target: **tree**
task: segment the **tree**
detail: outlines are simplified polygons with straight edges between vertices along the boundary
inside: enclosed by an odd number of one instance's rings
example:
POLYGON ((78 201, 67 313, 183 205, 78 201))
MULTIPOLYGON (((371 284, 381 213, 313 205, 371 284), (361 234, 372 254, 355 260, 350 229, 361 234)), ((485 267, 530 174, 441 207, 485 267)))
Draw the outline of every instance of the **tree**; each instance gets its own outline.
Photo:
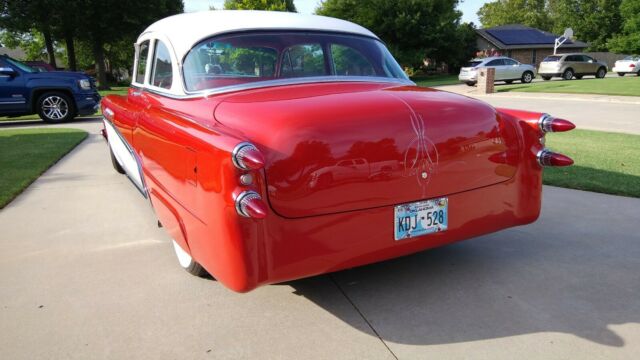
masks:
POLYGON ((50 14, 50 8, 55 1, 53 0, 32 0, 28 1, 10 0, 0 0, 0 26, 10 32, 22 34, 28 33, 34 29, 42 34, 50 65, 56 67, 54 44, 52 36, 52 26, 50 14))
POLYGON ((452 50, 458 46, 460 19, 461 13, 455 9, 459 0, 399 0, 395 1, 377 0, 324 0, 316 10, 317 14, 340 18, 357 23, 371 30, 385 41, 390 50, 403 66, 420 67, 426 57, 437 61, 449 60, 452 50))
MULTIPOLYGON (((86 0, 79 4, 78 11, 83 15, 77 36, 79 40, 84 41, 90 44, 95 63, 97 77, 100 88, 108 88, 105 55, 105 46, 113 45, 123 41, 133 44, 138 35, 148 26, 156 20, 175 14, 183 12, 183 4, 181 0, 153 0, 129 2, 127 6, 127 11, 122 11, 121 7, 122 3, 118 0, 86 0)), ((133 54, 133 48, 130 44, 129 54, 133 54)))
POLYGON ((479 10, 477 14, 483 27, 491 27, 510 24, 520 24, 548 31, 552 30, 553 24, 548 12, 546 0, 497 0, 497 1, 485 3, 479 10))
POLYGON ((553 32, 559 34, 563 33, 565 28, 572 28, 574 32, 574 36, 578 39, 589 43, 589 50, 594 51, 608 51, 607 42, 613 35, 620 32, 622 20, 620 10, 620 6, 621 0, 549 0, 549 8, 554 23, 553 32))
POLYGON ((225 0, 224 5, 224 9, 229 10, 259 10, 280 11, 295 12, 297 11, 293 2, 293 0, 225 0))
POLYGON ((621 16, 623 20, 622 31, 609 40, 608 44, 609 50, 620 53, 640 54, 640 2, 636 0, 622 0, 620 7, 621 16))

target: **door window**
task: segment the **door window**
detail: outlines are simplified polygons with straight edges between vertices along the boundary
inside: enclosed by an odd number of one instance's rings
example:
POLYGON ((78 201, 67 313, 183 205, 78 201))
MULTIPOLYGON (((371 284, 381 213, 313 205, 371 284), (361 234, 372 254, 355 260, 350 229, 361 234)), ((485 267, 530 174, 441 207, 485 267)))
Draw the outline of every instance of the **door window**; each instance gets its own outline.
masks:
POLYGON ((161 41, 157 39, 155 47, 155 52, 153 62, 153 66, 151 82, 153 86, 155 86, 166 89, 170 89, 172 84, 172 64, 169 51, 165 44, 161 41))
POLYGON ((510 65, 508 66, 517 65, 517 62, 515 60, 509 59, 503 59, 504 65, 510 65))
POLYGON ((488 65, 485 66, 500 66, 504 65, 503 60, 504 59, 495 59, 497 60, 493 60, 486 64, 488 65))
POLYGON ((147 40, 139 45, 138 58, 136 66, 135 81, 137 83, 142 84, 144 83, 147 64, 147 60, 149 51, 149 41, 147 40))

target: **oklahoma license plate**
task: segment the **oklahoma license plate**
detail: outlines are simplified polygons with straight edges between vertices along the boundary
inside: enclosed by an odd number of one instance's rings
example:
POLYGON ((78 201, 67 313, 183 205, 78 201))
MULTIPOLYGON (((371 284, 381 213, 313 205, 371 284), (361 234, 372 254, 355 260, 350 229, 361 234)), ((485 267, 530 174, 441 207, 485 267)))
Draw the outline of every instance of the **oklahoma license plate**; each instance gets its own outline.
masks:
POLYGON ((438 198, 429 200, 400 205, 395 207, 394 216, 395 240, 401 240, 442 231, 446 230, 448 225, 448 198, 438 198))

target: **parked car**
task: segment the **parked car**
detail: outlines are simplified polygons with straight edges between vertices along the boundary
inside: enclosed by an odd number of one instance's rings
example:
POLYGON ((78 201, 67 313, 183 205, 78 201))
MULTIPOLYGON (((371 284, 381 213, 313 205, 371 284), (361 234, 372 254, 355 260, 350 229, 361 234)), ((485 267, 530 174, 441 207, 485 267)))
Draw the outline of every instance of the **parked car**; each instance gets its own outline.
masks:
POLYGON ((0 116, 19 116, 37 113, 45 122, 56 123, 67 121, 79 115, 89 115, 94 113, 99 109, 100 96, 96 90, 94 83, 92 79, 80 73, 59 71, 51 72, 40 72, 21 62, 5 55, 0 55, 0 116))
POLYGON ((545 80, 549 80, 553 77, 561 77, 565 80, 570 80, 574 78, 581 79, 586 75, 593 75, 597 78, 605 78, 607 71, 607 64, 597 60, 587 55, 576 53, 571 54, 560 54, 547 56, 541 63, 539 67, 538 74, 545 80))
POLYGON ((474 59, 461 68, 459 75, 459 80, 470 86, 474 86, 477 82, 479 68, 495 68, 495 81, 503 81, 509 84, 517 80, 523 83, 530 83, 535 77, 535 67, 528 64, 523 64, 513 59, 506 57, 487 57, 489 58, 474 59))
POLYGON ((623 76, 628 73, 631 74, 635 74, 640 77, 640 55, 630 55, 621 60, 616 61, 614 67, 612 71, 617 73, 619 76, 623 76))
POLYGON ((114 169, 127 175, 143 196, 149 199, 160 223, 172 238, 179 264, 194 276, 208 273, 232 290, 244 292, 265 284, 276 283, 385 260, 535 221, 540 211, 543 167, 571 165, 572 159, 544 148, 545 132, 564 131, 574 128, 570 122, 540 113, 494 108, 483 102, 452 93, 419 87, 410 81, 378 37, 361 26, 339 19, 283 12, 211 11, 176 15, 153 23, 135 42, 134 78, 127 95, 110 95, 103 98, 104 132, 114 169), (344 165, 339 180, 331 177, 316 187, 313 174, 326 173, 320 169, 344 165))

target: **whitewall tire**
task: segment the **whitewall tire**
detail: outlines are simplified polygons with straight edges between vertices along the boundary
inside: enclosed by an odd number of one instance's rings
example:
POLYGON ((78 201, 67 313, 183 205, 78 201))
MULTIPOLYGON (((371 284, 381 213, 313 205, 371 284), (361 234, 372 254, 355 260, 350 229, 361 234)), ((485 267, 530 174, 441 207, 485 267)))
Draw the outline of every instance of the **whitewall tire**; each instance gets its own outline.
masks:
POLYGON ((194 261, 190 254, 185 251, 174 239, 172 242, 176 256, 181 267, 194 276, 205 277, 210 275, 207 272, 201 265, 194 261))

